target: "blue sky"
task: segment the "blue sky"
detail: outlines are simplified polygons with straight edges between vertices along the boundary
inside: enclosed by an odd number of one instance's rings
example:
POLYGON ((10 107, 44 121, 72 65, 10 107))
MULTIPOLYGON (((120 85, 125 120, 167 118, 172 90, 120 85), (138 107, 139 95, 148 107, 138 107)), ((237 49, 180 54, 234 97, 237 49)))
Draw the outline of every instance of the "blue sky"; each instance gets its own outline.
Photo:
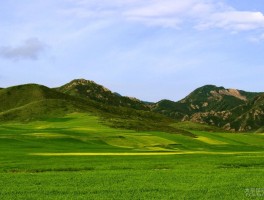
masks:
POLYGON ((264 71, 264 0, 253 0, 249 1, 233 0, 135 0, 27 0, 20 1, 14 0, 0 1, 0 87, 29 83, 37 83, 53 87, 59 86, 76 78, 83 78, 95 81, 122 95, 133 96, 143 100, 156 101, 163 99, 179 100, 198 87, 208 84, 251 91, 264 91, 263 77, 264 71))

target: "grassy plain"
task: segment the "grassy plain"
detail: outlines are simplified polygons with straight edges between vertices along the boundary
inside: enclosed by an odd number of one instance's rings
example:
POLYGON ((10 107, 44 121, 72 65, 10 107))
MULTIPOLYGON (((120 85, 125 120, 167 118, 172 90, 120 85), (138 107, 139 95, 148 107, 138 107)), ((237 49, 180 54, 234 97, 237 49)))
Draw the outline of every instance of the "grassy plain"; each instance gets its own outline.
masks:
POLYGON ((86 114, 73 113, 64 117, 28 123, 5 123, 0 126, 0 199, 259 199, 264 198, 264 135, 251 133, 247 134, 242 134, 218 132, 211 132, 210 127, 205 128, 192 124, 171 124, 174 126, 183 128, 192 132, 197 137, 161 132, 137 131, 109 128, 97 117, 86 114))

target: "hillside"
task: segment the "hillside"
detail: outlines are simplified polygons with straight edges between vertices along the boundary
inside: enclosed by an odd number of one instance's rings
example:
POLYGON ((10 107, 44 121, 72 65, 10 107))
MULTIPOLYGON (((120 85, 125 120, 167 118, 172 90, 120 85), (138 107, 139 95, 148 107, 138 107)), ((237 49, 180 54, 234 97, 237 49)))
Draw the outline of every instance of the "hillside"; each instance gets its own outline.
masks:
POLYGON ((74 102, 69 102, 65 100, 57 99, 44 99, 46 100, 35 101, 22 106, 11 109, 0 113, 0 121, 14 121, 12 120, 27 122, 27 121, 38 120, 44 120, 51 117, 59 117, 63 116, 68 113, 79 112, 83 111, 84 107, 81 108, 81 106, 77 104, 74 104, 74 102))
POLYGON ((149 110, 149 108, 146 104, 135 98, 126 97, 119 95, 121 94, 111 92, 111 91, 103 86, 96 83, 92 81, 83 79, 76 79, 58 88, 56 88, 57 91, 74 96, 92 100, 113 106, 119 106, 137 109, 140 110, 149 110))
POLYGON ((155 112, 160 113, 169 117, 180 120, 184 118, 184 116, 190 113, 191 111, 189 108, 188 104, 186 104, 179 102, 175 102, 168 100, 162 100, 156 103, 151 106, 151 110, 155 112))
POLYGON ((223 87, 219 87, 212 85, 206 85, 195 90, 189 95, 180 101, 180 102, 184 104, 188 104, 190 109, 193 113, 197 110, 203 112, 214 110, 215 111, 219 111, 228 110, 233 108, 239 105, 241 105, 251 100, 256 96, 260 94, 258 93, 247 92, 235 89, 227 89, 223 87))
POLYGON ((199 112, 192 114, 189 118, 190 121, 203 123, 221 127, 227 130, 236 131, 249 131, 256 130, 263 126, 264 126, 264 95, 262 94, 255 97, 254 99, 248 100, 243 104, 237 106, 229 110, 217 111, 212 110, 205 112, 199 112))
POLYGON ((234 116, 236 117, 232 122, 227 124, 227 128, 229 128, 240 131, 255 130, 259 128, 264 126, 264 95, 260 95, 256 97, 253 100, 246 104, 242 106, 240 106, 233 110, 231 111, 236 114, 234 116))
POLYGON ((219 87, 212 85, 206 85, 195 90, 182 100, 175 102, 167 100, 163 100, 155 104, 152 108, 153 111, 165 114, 166 115, 180 120, 184 119, 186 120, 190 115, 201 112, 205 112, 216 111, 214 112, 229 110, 234 108, 240 105, 242 105, 256 97, 260 93, 247 92, 239 90, 233 89, 226 89, 223 87, 219 87))
POLYGON ((19 85, 0 90, 0 120, 5 121, 14 120, 27 121, 39 119, 43 119, 48 117, 59 116, 69 113, 74 112, 85 110, 87 102, 84 102, 75 98, 56 91, 49 88, 45 86, 34 84, 27 84, 23 85, 19 85))
POLYGON ((206 85, 195 90, 182 100, 175 102, 168 100, 162 100, 156 103, 147 103, 134 98, 124 97, 117 93, 114 93, 102 86, 92 81, 81 79, 77 79, 58 88, 51 89, 45 86, 34 84, 27 84, 5 88, 0 90, 0 121, 21 121, 44 120, 51 117, 59 117, 67 114, 76 112, 83 113, 91 113, 101 118, 103 123, 116 128, 125 128, 137 130, 156 130, 177 133, 175 132, 192 135, 184 131, 180 128, 170 126, 171 123, 183 121, 188 121, 216 126, 231 131, 260 131, 264 125, 263 121, 264 111, 264 94, 232 89, 228 89, 211 85, 206 85))
POLYGON ((40 101, 46 99, 68 99, 66 98, 68 97, 63 94, 59 93, 44 86, 35 84, 25 84, 27 85, 22 85, 10 87, 5 89, 0 90, 0 103, 1 101, 0 108, 0 112, 6 111, 37 101, 40 101))
POLYGON ((87 98, 83 98, 62 93, 56 90, 41 85, 33 84, 27 84, 7 88, 0 91, 0 121, 4 122, 7 121, 21 121, 26 122, 36 120, 46 120, 50 118, 66 116, 64 115, 77 112, 80 113, 89 113, 95 116, 99 116, 102 120, 102 123, 106 124, 109 126, 117 128, 123 128, 137 130, 149 130, 164 131, 174 133, 186 134, 191 136, 192 134, 186 131, 175 128, 170 126, 173 120, 157 113, 149 112, 151 111, 137 110, 132 108, 119 106, 113 106, 108 103, 98 102, 87 98))
POLYGON ((247 92, 242 90, 232 89, 227 89, 223 87, 219 87, 212 85, 206 85, 195 90, 186 97, 178 102, 174 102, 169 100, 163 100, 153 105, 152 106, 152 111, 156 112, 161 113, 169 117, 176 119, 180 121, 189 121, 201 123, 216 126, 223 128, 227 130, 238 131, 242 131, 255 130, 262 126, 261 120, 261 116, 263 109, 260 102, 262 102, 261 93, 251 92, 247 92), (256 114, 258 116, 256 119, 256 114))

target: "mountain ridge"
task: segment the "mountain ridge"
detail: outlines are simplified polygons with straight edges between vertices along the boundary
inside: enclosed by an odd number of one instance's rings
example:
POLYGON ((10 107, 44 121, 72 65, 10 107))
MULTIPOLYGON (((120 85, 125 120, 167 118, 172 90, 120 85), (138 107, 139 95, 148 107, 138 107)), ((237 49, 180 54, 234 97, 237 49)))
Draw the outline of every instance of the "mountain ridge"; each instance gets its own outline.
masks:
MULTIPOLYGON (((154 103, 145 102, 132 97, 125 97, 104 87, 90 80, 80 79, 75 79, 70 82, 57 88, 49 88, 45 86, 36 84, 27 84, 9 87, 0 89, 0 121, 11 120, 19 117, 24 120, 36 119, 41 116, 56 116, 56 112, 51 110, 57 109, 57 114, 63 114, 71 112, 94 111, 99 112, 105 112, 120 118, 133 119, 139 119, 144 121, 144 118, 149 119, 157 114, 165 116, 178 121, 189 121, 216 126, 231 131, 246 131, 259 130, 264 126, 263 121, 264 117, 264 93, 248 92, 242 90, 232 89, 227 89, 223 87, 218 87, 214 85, 206 85, 196 89, 184 98, 176 102, 164 99, 158 102, 154 103), (137 115, 142 116, 138 118, 137 115)), ((153 124, 156 119, 168 121, 157 115, 155 119, 151 119, 153 124)), ((138 125, 133 124, 134 128, 138 125)))
POLYGON ((104 103, 108 103, 112 105, 133 108, 141 110, 149 110, 148 106, 146 104, 139 100, 133 97, 127 97, 111 91, 107 88, 92 81, 83 79, 75 79, 70 82, 66 84, 55 89, 60 92, 71 95, 72 96, 77 96, 83 98, 89 98, 89 99, 104 103))
POLYGON ((193 134, 187 131, 175 128, 170 126, 173 120, 162 115, 154 112, 126 107, 110 105, 105 103, 95 101, 88 98, 87 99, 63 93, 45 86, 34 84, 26 84, 22 85, 14 86, 0 90, 0 123, 11 122, 27 122, 39 120, 47 120, 50 118, 55 118, 62 117, 68 114, 77 112, 82 113, 88 113, 101 118, 102 122, 112 127, 142 131, 146 130, 151 131, 163 131, 175 134, 184 134, 193 137, 193 134))

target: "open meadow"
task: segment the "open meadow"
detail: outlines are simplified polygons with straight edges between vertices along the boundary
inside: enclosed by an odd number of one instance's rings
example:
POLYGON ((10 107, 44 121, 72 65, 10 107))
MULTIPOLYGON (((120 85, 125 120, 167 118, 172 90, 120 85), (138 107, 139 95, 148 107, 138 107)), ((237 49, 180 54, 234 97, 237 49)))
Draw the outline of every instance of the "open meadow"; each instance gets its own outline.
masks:
POLYGON ((189 130, 195 137, 185 135, 161 132, 127 130, 111 128, 106 125, 97 117, 86 114, 75 113, 59 118, 54 118, 44 121, 38 121, 27 123, 4 123, 0 127, 0 199, 146 199, 253 199, 264 198, 264 135, 260 133, 256 134, 252 133, 234 133, 202 131, 200 126, 189 123, 171 124, 175 126, 189 130))

